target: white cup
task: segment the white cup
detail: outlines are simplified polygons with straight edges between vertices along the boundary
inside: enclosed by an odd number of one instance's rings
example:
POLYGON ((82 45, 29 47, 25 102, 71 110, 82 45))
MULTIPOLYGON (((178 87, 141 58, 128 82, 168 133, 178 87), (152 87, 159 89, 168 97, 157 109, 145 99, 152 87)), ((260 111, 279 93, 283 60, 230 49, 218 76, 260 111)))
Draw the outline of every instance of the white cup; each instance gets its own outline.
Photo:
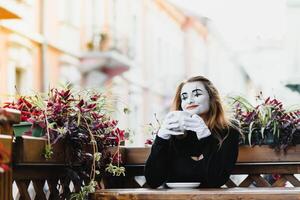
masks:
POLYGON ((179 128, 177 129, 172 129, 172 131, 183 132, 184 130, 182 126, 183 126, 183 121, 184 117, 191 117, 191 114, 185 111, 172 111, 170 115, 170 117, 178 120, 179 124, 179 128))

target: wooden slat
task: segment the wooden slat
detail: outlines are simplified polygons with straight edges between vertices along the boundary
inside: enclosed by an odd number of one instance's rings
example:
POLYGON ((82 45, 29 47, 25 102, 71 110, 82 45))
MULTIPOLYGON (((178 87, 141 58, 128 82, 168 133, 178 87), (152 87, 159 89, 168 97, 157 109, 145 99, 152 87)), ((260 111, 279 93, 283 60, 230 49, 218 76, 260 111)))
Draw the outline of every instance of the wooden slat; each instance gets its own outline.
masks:
POLYGON ((31 200, 30 196, 28 192, 28 188, 30 181, 31 180, 18 180, 17 182, 16 180, 16 184, 17 186, 19 191, 20 197, 21 200, 31 200))
POLYGON ((13 170, 9 169, 6 174, 6 183, 5 181, 6 187, 5 186, 6 190, 6 198, 8 199, 12 199, 12 182, 13 184, 12 177, 12 171, 13 170))
POLYGON ((292 174, 288 174, 290 175, 284 175, 285 179, 291 183, 294 187, 300 187, 300 181, 292 174))
POLYGON ((256 187, 271 187, 271 185, 263 178, 259 175, 251 175, 251 178, 255 181, 256 185, 256 187))
POLYGON ((296 200, 300 200, 300 188, 235 188, 227 188, 225 189, 173 189, 160 189, 156 190, 146 189, 114 189, 99 190, 92 194, 91 195, 90 199, 95 200, 125 200, 129 199, 142 200, 174 200, 172 199, 183 200, 191 199, 198 200, 230 200, 236 199, 251 200, 255 199, 258 200, 269 199, 276 200, 283 199, 296 200))
POLYGON ((269 163, 265 165, 263 165, 255 163, 250 163, 246 165, 241 165, 238 162, 233 170, 232 174, 296 174, 300 173, 300 163, 298 164, 283 164, 277 163, 271 164, 269 163))
POLYGON ((283 176, 282 176, 271 185, 274 187, 284 187, 287 181, 285 177, 283 176))
POLYGON ((50 199, 59 199, 59 190, 57 189, 58 181, 60 179, 48 179, 47 181, 49 188, 50 193, 49 198, 50 199))
POLYGON ((253 180, 249 174, 239 185, 239 187, 249 187, 253 182, 253 180))
POLYGON ((5 199, 5 191, 4 193, 5 189, 5 176, 4 178, 5 174, 4 173, 0 173, 0 199, 5 199))
POLYGON ((226 183, 225 185, 229 188, 232 188, 237 186, 230 178, 226 183))
POLYGON ((45 180, 34 180, 32 181, 34 189, 36 193, 35 200, 45 200, 47 199, 43 190, 44 188, 45 180))

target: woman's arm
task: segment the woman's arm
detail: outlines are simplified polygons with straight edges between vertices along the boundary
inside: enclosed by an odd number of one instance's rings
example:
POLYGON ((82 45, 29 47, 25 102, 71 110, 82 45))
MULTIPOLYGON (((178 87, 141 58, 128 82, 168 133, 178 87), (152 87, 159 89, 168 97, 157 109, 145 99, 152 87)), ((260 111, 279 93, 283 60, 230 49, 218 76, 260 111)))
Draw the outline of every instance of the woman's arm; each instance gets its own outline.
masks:
MULTIPOLYGON (((229 134, 223 142, 221 148, 210 148, 209 147, 210 151, 204 153, 204 159, 200 161, 198 166, 201 171, 201 177, 203 177, 201 187, 219 187, 225 184, 228 180, 232 170, 235 165, 237 159, 239 146, 239 132, 234 129, 230 129, 229 134)), ((211 139, 215 140, 214 138, 211 139)))
POLYGON ((169 140, 167 140, 163 139, 158 136, 157 136, 151 149, 151 152, 146 162, 145 169, 145 176, 147 184, 152 188, 156 188, 160 186, 166 181, 168 174, 169 158, 168 154, 169 144, 169 140))

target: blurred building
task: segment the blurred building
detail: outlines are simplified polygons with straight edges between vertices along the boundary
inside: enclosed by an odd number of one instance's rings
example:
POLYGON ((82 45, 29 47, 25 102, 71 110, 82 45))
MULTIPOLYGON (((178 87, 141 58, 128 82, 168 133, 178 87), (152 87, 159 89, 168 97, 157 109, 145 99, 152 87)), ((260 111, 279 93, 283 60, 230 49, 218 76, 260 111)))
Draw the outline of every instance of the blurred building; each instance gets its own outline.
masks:
POLYGON ((123 127, 129 127, 140 136, 140 141, 144 140, 142 132, 144 125, 154 120, 154 113, 157 113, 159 118, 168 110, 177 85, 181 80, 194 74, 204 73, 207 61, 206 48, 207 31, 204 25, 164 0, 14 0, 4 0, 3 8, 13 8, 20 19, 0 20, 0 47, 1 58, 0 67, 0 89, 1 99, 5 99, 16 94, 32 93, 34 91, 45 91, 48 87, 57 85, 61 82, 69 82, 76 86, 100 88, 106 85, 118 99, 117 110, 117 115, 123 127), (122 115, 122 107, 128 107, 131 111, 129 116, 122 115))
POLYGON ((10 13, 19 19, 0 20, 0 95, 2 100, 12 97, 16 94, 24 94, 36 91, 46 91, 49 87, 68 82, 76 87, 87 88, 100 88, 104 87, 111 92, 112 98, 117 100, 115 104, 116 114, 122 128, 128 128, 135 133, 135 143, 142 144, 149 135, 145 135, 144 127, 149 123, 156 121, 154 115, 161 121, 169 109, 177 86, 183 80, 194 75, 203 75, 208 77, 217 87, 223 96, 229 93, 254 94, 262 87, 255 82, 255 78, 245 66, 248 62, 244 57, 231 50, 222 39, 210 20, 204 16, 200 18, 192 13, 179 7, 167 0, 18 0, 2 0, 0 6, 0 16, 10 13), (124 115, 123 110, 126 106, 131 111, 129 115, 124 115))
POLYGON ((1 49, 0 47, 1 56, 0 71, 1 77, 0 92, 2 96, 6 94, 11 95, 17 94, 32 93, 32 91, 43 91, 51 85, 56 85, 60 80, 60 78, 80 83, 80 74, 77 69, 80 54, 83 48, 81 41, 82 23, 80 15, 81 3, 84 1, 72 1, 22 0, 3 0, 3 7, 13 7, 21 19, 9 20, 0 20, 1 49))

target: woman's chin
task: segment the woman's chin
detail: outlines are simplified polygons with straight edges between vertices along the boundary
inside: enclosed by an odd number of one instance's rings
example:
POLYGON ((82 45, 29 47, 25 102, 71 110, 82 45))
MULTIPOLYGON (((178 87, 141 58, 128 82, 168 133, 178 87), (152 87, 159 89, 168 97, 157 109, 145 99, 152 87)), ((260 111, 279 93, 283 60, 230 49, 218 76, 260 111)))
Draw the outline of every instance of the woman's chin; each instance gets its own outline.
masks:
POLYGON ((199 113, 197 109, 189 109, 185 110, 185 111, 192 115, 197 114, 199 113))

